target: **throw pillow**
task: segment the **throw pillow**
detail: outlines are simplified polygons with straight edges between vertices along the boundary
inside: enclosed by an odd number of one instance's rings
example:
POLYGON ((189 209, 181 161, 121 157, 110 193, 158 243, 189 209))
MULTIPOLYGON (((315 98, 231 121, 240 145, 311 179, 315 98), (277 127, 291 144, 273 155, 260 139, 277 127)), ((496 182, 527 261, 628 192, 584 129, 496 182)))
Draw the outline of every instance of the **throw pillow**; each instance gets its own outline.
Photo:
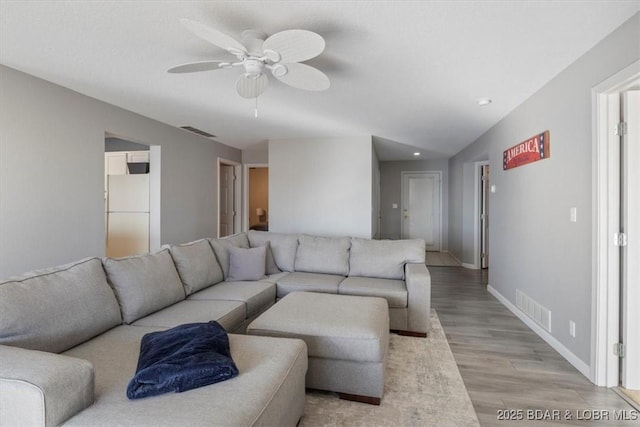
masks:
POLYGON ((181 325, 167 330, 145 334, 141 341, 139 358, 135 375, 129 383, 126 391, 128 399, 134 399, 158 395, 169 392, 181 392, 227 380, 237 376, 239 372, 231 356, 228 336, 225 330, 215 320, 207 323, 194 323, 181 325))
POLYGON ((266 245, 254 248, 248 249, 233 247, 228 248, 230 257, 229 266, 229 273, 226 281, 254 281, 262 279, 265 275, 266 267, 266 245))

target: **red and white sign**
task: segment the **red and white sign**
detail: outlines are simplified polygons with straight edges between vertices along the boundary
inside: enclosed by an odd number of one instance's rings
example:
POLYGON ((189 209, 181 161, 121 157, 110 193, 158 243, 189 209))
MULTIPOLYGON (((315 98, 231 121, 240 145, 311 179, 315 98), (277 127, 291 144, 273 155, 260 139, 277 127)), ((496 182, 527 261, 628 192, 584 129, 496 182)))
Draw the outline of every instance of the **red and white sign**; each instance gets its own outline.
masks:
POLYGON ((510 169, 550 157, 550 141, 549 130, 539 134, 508 149, 503 152, 503 170, 510 169))

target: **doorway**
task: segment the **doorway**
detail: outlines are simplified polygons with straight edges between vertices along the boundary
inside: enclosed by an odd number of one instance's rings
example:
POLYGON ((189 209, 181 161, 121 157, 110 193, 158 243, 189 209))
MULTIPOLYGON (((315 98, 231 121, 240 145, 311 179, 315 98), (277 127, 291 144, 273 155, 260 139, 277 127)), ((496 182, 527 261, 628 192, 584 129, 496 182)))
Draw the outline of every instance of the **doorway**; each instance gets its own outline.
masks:
POLYGON ((245 164, 244 179, 245 184, 244 193, 244 203, 245 209, 244 218, 244 231, 249 229, 263 231, 268 231, 269 217, 269 169, 267 164, 245 164))
POLYGON ((640 390, 640 366, 636 363, 640 358, 640 314, 635 307, 640 299, 640 267, 637 262, 631 261, 640 258, 640 248, 637 243, 640 239, 640 174, 636 166, 640 163, 640 60, 593 88, 594 124, 594 249, 594 321, 592 357, 592 380, 598 385, 613 387, 620 385, 631 390, 640 390))
POLYGON ((403 209, 402 216, 402 239, 420 238, 425 240, 427 251, 441 251, 441 187, 442 179, 440 171, 433 172, 426 171, 424 172, 402 172, 402 182, 401 201, 403 209))
POLYGON ((240 188, 240 164, 236 162, 218 158, 218 183, 218 237, 223 237, 235 234, 240 231, 240 188))
POLYGON ((104 212, 105 236, 105 255, 111 257, 123 257, 141 254, 160 248, 160 147, 133 142, 107 134, 105 138, 104 171, 105 181, 104 194, 105 208, 104 212))

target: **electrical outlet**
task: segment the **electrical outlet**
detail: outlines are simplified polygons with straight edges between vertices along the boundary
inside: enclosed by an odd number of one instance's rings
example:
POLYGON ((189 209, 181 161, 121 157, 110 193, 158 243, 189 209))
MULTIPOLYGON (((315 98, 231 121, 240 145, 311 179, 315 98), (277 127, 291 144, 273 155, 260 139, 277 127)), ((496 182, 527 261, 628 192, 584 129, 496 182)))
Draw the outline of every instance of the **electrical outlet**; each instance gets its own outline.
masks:
POLYGON ((572 207, 571 209, 570 207, 570 222, 577 222, 577 209, 576 207, 572 207))
POLYGON ((569 321, 569 332, 571 336, 575 338, 576 334, 575 326, 576 328, 576 326, 574 321, 569 321))

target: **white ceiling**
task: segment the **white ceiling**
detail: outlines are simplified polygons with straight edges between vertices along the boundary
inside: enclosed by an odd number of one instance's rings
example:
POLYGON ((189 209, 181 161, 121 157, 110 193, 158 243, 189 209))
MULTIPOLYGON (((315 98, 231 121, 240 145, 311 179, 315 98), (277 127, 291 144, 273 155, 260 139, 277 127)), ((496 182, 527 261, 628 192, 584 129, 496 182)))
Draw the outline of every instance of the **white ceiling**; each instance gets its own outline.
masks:
POLYGON ((0 63, 174 126, 190 125, 216 135, 216 140, 242 149, 259 144, 271 138, 374 135, 381 160, 412 159, 417 147, 423 158, 446 158, 460 151, 640 9, 640 1, 193 1, 0 1, 0 63), (179 18, 192 18, 239 39, 241 31, 254 27, 270 35, 281 30, 299 28, 317 32, 326 39, 326 49, 319 57, 307 62, 328 74, 332 87, 324 92, 306 92, 289 87, 271 78, 268 90, 258 98, 259 118, 253 118, 254 101, 238 97, 234 82, 240 71, 231 69, 189 74, 167 74, 166 69, 182 63, 225 57, 223 51, 195 37, 180 24, 179 18), (494 99, 491 105, 480 108, 475 101, 485 96, 494 99))

